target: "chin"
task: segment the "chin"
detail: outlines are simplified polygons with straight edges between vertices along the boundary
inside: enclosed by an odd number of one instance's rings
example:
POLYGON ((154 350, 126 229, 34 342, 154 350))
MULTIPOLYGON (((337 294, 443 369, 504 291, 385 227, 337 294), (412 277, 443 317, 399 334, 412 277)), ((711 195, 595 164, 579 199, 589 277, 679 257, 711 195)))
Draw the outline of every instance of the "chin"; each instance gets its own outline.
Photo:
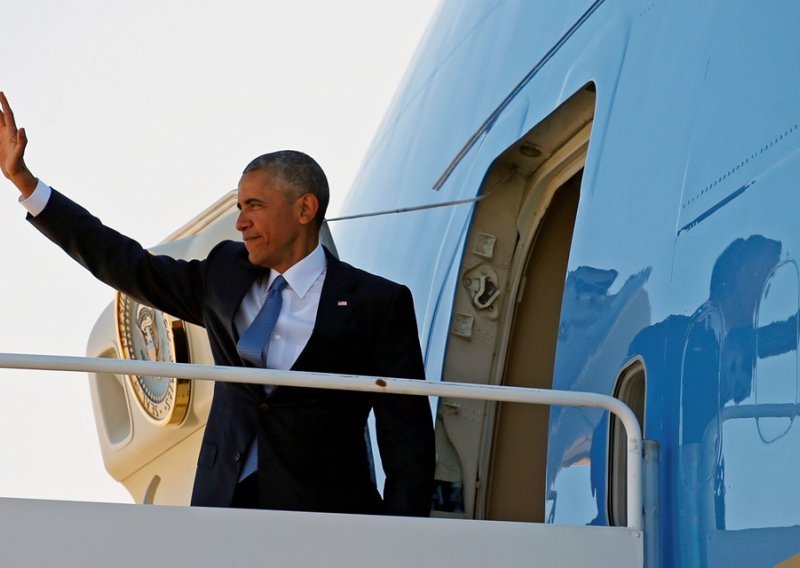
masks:
POLYGON ((254 253, 250 251, 248 251, 248 261, 253 264, 257 264, 256 265, 260 264, 258 261, 258 256, 254 253))
POLYGON ((248 257, 249 262, 255 265, 260 266, 265 268, 269 268, 271 266, 266 258, 250 253, 248 257))

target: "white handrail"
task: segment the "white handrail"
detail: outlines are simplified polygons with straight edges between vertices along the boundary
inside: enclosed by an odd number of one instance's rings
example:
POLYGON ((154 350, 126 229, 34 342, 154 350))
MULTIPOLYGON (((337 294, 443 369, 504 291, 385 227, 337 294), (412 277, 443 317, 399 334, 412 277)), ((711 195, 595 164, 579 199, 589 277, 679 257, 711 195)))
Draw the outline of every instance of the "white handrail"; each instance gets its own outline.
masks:
POLYGON ((638 421, 632 410, 619 400, 610 396, 593 393, 449 382, 431 382, 406 379, 233 367, 81 357, 0 353, 0 368, 7 368, 158 376, 256 384, 323 388, 328 389, 446 397, 552 405, 600 408, 615 414, 624 425, 628 438, 627 461, 627 527, 634 530, 642 530, 642 436, 638 421))

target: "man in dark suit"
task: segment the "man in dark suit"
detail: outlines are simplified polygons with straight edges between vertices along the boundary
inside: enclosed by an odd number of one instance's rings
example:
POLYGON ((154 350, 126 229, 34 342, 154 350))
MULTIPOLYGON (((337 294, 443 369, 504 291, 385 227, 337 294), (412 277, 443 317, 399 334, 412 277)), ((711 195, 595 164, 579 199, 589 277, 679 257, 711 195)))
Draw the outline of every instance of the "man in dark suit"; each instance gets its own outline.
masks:
MULTIPOLYGON (((265 366, 269 368, 425 379, 411 295, 407 288, 340 262, 319 244, 319 231, 328 201, 327 179, 315 161, 303 153, 287 151, 259 156, 246 167, 239 183, 237 227, 245 242, 220 242, 203 260, 184 261, 148 253, 136 242, 107 227, 87 211, 37 179, 24 164, 25 132, 17 127, 5 96, 0 93, 0 162, 4 175, 19 188, 31 223, 102 281, 138 300, 206 329, 216 364, 232 366, 265 366)), ((198 462, 192 504, 335 512, 411 515, 429 514, 434 458, 432 423, 427 398, 288 387, 267 387, 217 382, 198 462), (370 409, 375 412, 378 443, 386 476, 383 500, 372 482, 364 431, 370 409)))

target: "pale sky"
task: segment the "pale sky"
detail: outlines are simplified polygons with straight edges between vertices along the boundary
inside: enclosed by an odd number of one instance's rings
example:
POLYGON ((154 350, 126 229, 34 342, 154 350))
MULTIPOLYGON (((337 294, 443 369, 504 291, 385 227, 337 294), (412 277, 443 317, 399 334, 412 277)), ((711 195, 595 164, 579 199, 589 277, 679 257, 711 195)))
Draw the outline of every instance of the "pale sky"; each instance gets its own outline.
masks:
MULTIPOLYGON (((0 45, 0 90, 4 90, 29 138, 27 161, 34 174, 84 205, 108 224, 151 246, 234 187, 245 164, 258 154, 282 148, 302 149, 316 158, 327 172, 332 190, 331 214, 339 208, 417 44, 434 12, 439 0, 376 1, 372 0, 172 1, 32 0, 6 3, 0 45)), ((97 501, 131 501, 127 493, 103 468, 85 375, 23 371, 0 371, 0 496, 97 501)), ((0 352, 84 355, 91 326, 114 295, 27 224, 14 187, 0 178, 0 315, 0 352)))

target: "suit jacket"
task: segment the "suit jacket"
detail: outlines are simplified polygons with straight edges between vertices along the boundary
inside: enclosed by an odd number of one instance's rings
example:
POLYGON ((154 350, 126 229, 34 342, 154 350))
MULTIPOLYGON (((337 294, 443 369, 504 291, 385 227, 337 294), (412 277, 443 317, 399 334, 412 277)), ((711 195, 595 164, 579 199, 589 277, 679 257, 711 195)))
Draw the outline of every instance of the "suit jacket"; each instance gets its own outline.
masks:
MULTIPOLYGON (((434 459, 432 423, 427 398, 279 386, 268 399, 259 385, 217 382, 197 466, 192 505, 230 506, 246 450, 255 435, 258 440, 260 505, 265 508, 337 512, 427 515, 430 508, 434 459), (364 431, 370 408, 375 410, 378 444, 386 476, 383 501, 372 482, 364 431)), ((238 336, 232 321, 242 299, 256 278, 268 270, 250 263, 243 242, 224 241, 213 248, 205 259, 187 261, 149 254, 138 243, 105 226, 89 212, 54 190, 47 207, 30 222, 101 280, 144 303, 205 328, 216 365, 246 366, 235 349, 238 336)), ((293 366, 293 370, 425 379, 411 295, 407 288, 339 261, 326 250, 328 265, 312 336, 293 366)))

